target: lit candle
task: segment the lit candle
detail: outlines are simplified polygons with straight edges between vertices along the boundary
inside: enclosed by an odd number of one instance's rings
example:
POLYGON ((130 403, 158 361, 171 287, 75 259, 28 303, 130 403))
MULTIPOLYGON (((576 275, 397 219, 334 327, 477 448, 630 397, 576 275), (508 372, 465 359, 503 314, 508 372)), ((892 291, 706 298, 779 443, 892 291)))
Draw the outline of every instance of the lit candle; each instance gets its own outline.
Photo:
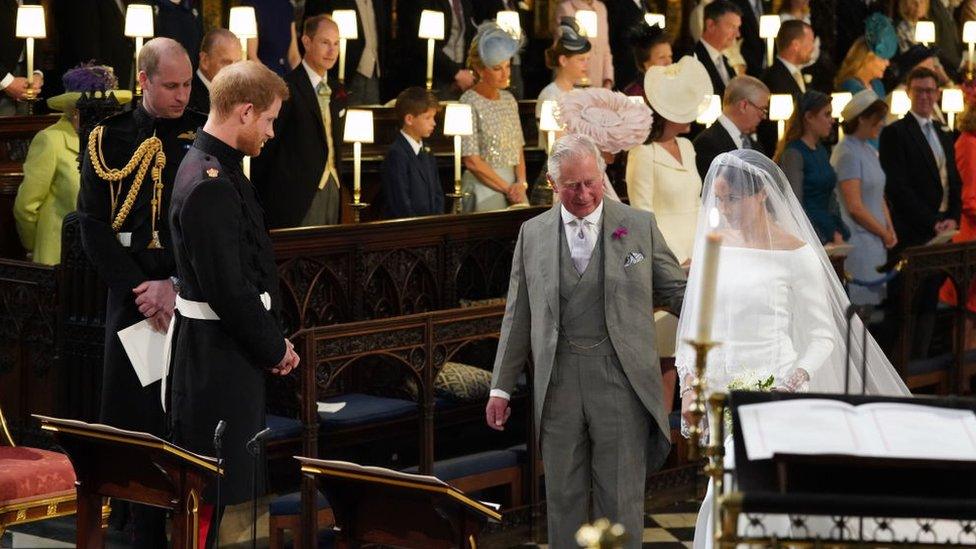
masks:
POLYGON ((33 88, 34 76, 34 38, 31 37, 26 38, 27 64, 27 82, 29 88, 33 88))
POLYGON ((445 32, 444 13, 432 10, 423 10, 421 13, 418 32, 418 37, 428 40, 427 49, 426 86, 428 90, 432 88, 433 70, 434 40, 443 40, 445 36, 445 32))
POLYGON ((454 145, 454 170, 455 194, 460 194, 461 170, 461 135, 453 135, 454 145))
POLYGON ((354 149, 354 203, 359 203, 361 194, 361 142, 357 141, 353 143, 354 149))
POLYGON ((699 310, 697 336, 697 342, 710 342, 716 290, 719 256, 722 238, 717 232, 711 232, 706 235, 702 262, 701 291, 699 298, 699 310))

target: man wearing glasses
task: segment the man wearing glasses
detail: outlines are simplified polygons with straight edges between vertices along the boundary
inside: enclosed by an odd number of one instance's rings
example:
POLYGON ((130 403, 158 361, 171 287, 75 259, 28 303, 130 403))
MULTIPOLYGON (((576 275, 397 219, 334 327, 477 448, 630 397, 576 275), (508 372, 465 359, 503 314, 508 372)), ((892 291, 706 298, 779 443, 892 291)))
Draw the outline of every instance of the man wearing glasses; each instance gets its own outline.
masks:
POLYGON ((700 175, 703 180, 713 159, 722 153, 738 149, 752 149, 765 153, 754 134, 759 123, 768 117, 770 93, 766 85, 758 79, 750 76, 738 76, 730 81, 724 93, 722 113, 716 122, 696 136, 693 142, 696 153, 696 164, 700 175))

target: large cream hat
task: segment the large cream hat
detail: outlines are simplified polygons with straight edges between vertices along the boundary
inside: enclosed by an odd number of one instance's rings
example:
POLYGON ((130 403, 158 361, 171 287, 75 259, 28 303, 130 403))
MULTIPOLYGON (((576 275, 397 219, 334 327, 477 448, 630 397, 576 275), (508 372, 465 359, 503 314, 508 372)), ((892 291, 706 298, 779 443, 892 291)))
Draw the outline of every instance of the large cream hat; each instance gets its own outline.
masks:
POLYGON ((707 103, 706 100, 714 93, 710 78, 703 64, 692 56, 682 57, 677 63, 666 66, 652 66, 647 70, 644 80, 644 91, 649 103, 655 114, 676 123, 689 123, 695 120, 707 103))

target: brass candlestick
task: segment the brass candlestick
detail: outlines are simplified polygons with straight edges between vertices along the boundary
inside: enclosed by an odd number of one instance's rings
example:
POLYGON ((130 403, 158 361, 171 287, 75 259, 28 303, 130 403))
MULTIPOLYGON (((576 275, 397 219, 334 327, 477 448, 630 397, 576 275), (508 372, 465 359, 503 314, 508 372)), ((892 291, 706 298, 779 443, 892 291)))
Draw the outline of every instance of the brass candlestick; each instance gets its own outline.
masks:
POLYGON ((716 547, 721 547, 720 540, 722 535, 721 504, 724 494, 724 457, 725 453, 724 442, 725 435, 724 431, 725 427, 724 414, 726 405, 727 395, 722 392, 714 392, 708 398, 711 414, 709 418, 710 428, 709 444, 706 450, 706 455, 708 459, 708 463, 705 468, 706 475, 710 477, 713 483, 712 517, 713 525, 713 533, 716 547))
POLYGON ((357 224, 360 223, 360 218, 361 212, 371 204, 361 202, 357 201, 350 203, 350 205, 353 209, 353 222, 357 224))
POLYGON ((706 383, 705 378, 707 353, 719 343, 709 341, 686 340, 695 350, 696 354, 695 369, 695 377, 692 382, 692 391, 694 395, 694 400, 689 410, 692 420, 689 430, 689 460, 696 460, 700 458, 700 447, 702 431, 701 422, 706 413, 705 400, 706 383))
POLYGON ((457 190, 457 192, 446 194, 445 196, 453 200, 453 209, 455 214, 461 214, 463 209, 462 200, 465 194, 457 190))

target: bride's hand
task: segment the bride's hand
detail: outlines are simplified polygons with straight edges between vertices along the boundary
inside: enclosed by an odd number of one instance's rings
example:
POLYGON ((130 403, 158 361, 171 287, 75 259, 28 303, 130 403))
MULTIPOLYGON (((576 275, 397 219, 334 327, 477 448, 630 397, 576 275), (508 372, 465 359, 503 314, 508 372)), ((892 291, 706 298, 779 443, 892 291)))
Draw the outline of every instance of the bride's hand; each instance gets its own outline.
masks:
POLYGON ((687 391, 681 394, 681 414, 683 418, 688 425, 694 425, 693 419, 690 415, 690 408, 694 400, 695 395, 693 391, 687 391))
POLYGON ((808 372, 802 368, 799 367, 792 370, 783 382, 777 385, 773 390, 775 391, 795 393, 803 389, 810 380, 810 376, 808 372))

